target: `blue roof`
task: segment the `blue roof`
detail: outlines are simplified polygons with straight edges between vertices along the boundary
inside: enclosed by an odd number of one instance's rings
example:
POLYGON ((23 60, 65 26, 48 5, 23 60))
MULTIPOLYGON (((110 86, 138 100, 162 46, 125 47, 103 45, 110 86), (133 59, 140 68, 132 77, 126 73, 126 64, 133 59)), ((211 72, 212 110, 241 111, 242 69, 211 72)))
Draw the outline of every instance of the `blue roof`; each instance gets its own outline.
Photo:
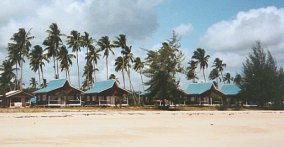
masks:
POLYGON ((46 93, 62 87, 64 86, 64 84, 68 81, 65 79, 56 79, 58 80, 53 80, 48 83, 47 86, 47 87, 40 89, 32 93, 35 93, 33 94, 42 93, 46 93))
POLYGON ((86 94, 90 94, 99 93, 111 88, 112 88, 115 82, 115 80, 108 80, 104 81, 96 82, 94 84, 94 87, 90 89, 83 93, 86 94))
POLYGON ((213 85, 213 83, 191 83, 191 85, 190 83, 184 92, 187 94, 194 95, 199 95, 209 90, 210 90, 213 85))
POLYGON ((239 94, 241 90, 237 85, 233 84, 226 84, 222 86, 220 91, 226 95, 235 95, 239 94))

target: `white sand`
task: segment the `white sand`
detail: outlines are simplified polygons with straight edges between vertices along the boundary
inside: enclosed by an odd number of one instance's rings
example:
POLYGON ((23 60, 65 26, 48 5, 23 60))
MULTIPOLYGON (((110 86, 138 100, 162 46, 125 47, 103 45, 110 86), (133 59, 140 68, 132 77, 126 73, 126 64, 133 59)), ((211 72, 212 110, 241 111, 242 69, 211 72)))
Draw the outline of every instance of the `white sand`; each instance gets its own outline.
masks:
POLYGON ((199 112, 195 111, 181 112, 175 112, 155 111, 151 112, 143 111, 141 112, 133 111, 131 112, 60 112, 38 113, 0 113, 0 146, 67 146, 144 146, 148 147, 153 146, 169 146, 173 147, 190 146, 263 146, 271 147, 284 146, 284 111, 244 111, 236 112, 206 111, 199 112))

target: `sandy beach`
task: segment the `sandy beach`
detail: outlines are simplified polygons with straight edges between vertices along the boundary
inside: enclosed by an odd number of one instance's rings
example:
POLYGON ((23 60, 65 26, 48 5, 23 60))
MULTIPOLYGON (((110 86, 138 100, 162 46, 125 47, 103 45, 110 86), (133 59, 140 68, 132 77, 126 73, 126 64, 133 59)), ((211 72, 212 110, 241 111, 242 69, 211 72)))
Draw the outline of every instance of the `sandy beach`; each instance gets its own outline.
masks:
POLYGON ((280 111, 186 111, 178 111, 174 112, 166 111, 127 111, 117 112, 113 111, 107 112, 52 112, 30 113, 0 113, 0 142, 1 146, 78 146, 180 146, 258 146, 271 147, 284 146, 283 133, 284 135, 284 112, 280 111))

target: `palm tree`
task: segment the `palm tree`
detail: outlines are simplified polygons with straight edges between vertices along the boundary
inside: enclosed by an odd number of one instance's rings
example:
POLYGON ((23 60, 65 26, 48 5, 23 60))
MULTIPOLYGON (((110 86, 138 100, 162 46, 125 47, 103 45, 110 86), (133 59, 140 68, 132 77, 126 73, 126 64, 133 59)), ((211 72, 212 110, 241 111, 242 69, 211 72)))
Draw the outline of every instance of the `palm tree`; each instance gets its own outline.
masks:
POLYGON ((93 69, 93 64, 91 62, 87 62, 87 63, 84 68, 83 76, 87 77, 86 78, 83 83, 83 89, 90 89, 90 82, 94 80, 91 80, 94 78, 92 78, 94 67, 93 69))
MULTIPOLYGON (((86 32, 83 33, 86 35, 82 36, 82 41, 83 47, 86 47, 87 49, 87 54, 86 58, 87 58, 87 62, 91 61, 89 60, 88 60, 87 56, 88 58, 88 56, 90 48, 95 48, 93 45, 93 44, 95 40, 91 37, 90 38, 89 34, 86 32)), ((87 81, 89 81, 90 78, 88 74, 87 75, 87 81)), ((88 82, 86 83, 90 84, 90 82, 88 82)), ((90 87, 90 85, 87 86, 90 87)))
POLYGON ((62 34, 61 34, 60 30, 57 25, 56 23, 52 23, 49 27, 49 28, 46 32, 48 33, 48 37, 44 40, 43 45, 47 46, 48 47, 44 49, 48 51, 47 55, 49 58, 52 57, 54 62, 54 67, 53 65, 55 75, 55 79, 57 79, 59 78, 58 61, 56 58, 58 55, 59 46, 62 44, 62 41, 60 37, 64 35, 62 34))
POLYGON ((116 58, 115 63, 115 70, 116 72, 121 71, 122 72, 122 76, 124 85, 124 90, 125 88, 125 79, 124 72, 126 68, 126 63, 125 65, 124 58, 120 56, 116 58))
POLYGON ((127 47, 120 52, 125 56, 123 56, 125 64, 127 75, 128 75, 129 83, 130 90, 134 90, 131 80, 130 72, 131 68, 131 64, 134 60, 133 53, 131 53, 131 50, 132 46, 128 47, 129 46, 125 46, 127 47))
POLYGON ((30 80, 30 84, 31 88, 32 88, 36 89, 36 85, 38 85, 38 84, 35 78, 33 76, 30 80))
POLYGON ((45 61, 49 62, 46 56, 44 55, 43 54, 43 50, 41 46, 39 45, 35 45, 29 56, 30 60, 30 66, 33 71, 36 72, 38 71, 39 77, 39 82, 41 85, 40 72, 42 73, 42 81, 43 79, 43 71, 42 67, 45 65, 44 61, 45 61))
POLYGON ((15 75, 14 70, 16 70, 16 68, 13 68, 13 64, 10 60, 7 60, 3 61, 2 65, 0 65, 0 85, 1 89, 4 89, 4 91, 9 91, 13 89, 12 87, 13 83, 12 80, 16 80, 16 73, 15 75))
POLYGON ((218 86, 218 79, 220 75, 218 70, 219 69, 215 68, 210 72, 209 77, 210 80, 215 80, 216 78, 216 82, 218 86))
POLYGON ((237 74, 234 79, 234 83, 238 85, 240 85, 242 80, 242 78, 240 74, 237 74))
POLYGON ((114 56, 114 53, 112 49, 114 47, 113 43, 112 45, 111 43, 108 36, 103 36, 103 37, 99 39, 98 43, 97 43, 100 48, 101 51, 104 51, 104 56, 102 57, 106 57, 107 74, 106 77, 107 75, 107 80, 108 78, 108 59, 110 51, 114 56))
POLYGON ((35 37, 30 35, 31 28, 28 32, 23 28, 19 28, 19 30, 16 34, 15 32, 13 36, 10 40, 14 43, 10 43, 8 48, 12 49, 16 49, 18 52, 16 56, 17 57, 21 59, 16 59, 16 61, 20 61, 19 66, 20 64, 21 71, 20 86, 20 90, 22 90, 22 88, 23 82, 22 84, 23 76, 23 67, 24 57, 28 57, 30 48, 31 47, 31 43, 30 41, 35 37))
POLYGON ((219 58, 215 58, 214 63, 213 61, 213 66, 211 67, 215 67, 218 71, 219 73, 220 71, 222 79, 223 81, 223 76, 222 72, 226 66, 225 62, 224 64, 223 61, 219 58))
POLYGON ((227 80, 227 84, 231 84, 229 83, 233 80, 233 76, 232 78, 230 73, 226 73, 224 78, 223 79, 225 83, 227 80))
POLYGON ((188 80, 193 80, 193 83, 197 82, 194 80, 199 78, 197 76, 195 72, 195 71, 197 67, 197 62, 193 60, 192 60, 188 62, 189 66, 188 68, 187 66, 187 70, 188 72, 186 74, 188 80))
POLYGON ((134 63, 134 67, 133 67, 135 71, 139 71, 142 84, 143 91, 145 91, 144 86, 144 84, 142 76, 142 70, 144 67, 144 62, 141 61, 140 57, 136 57, 138 58, 135 58, 134 63))
POLYGON ((208 60, 210 56, 209 55, 205 55, 205 50, 200 48, 197 48, 196 52, 195 50, 192 57, 192 59, 195 59, 198 63, 200 67, 200 69, 203 69, 203 73, 204 81, 206 82, 205 74, 204 72, 205 68, 208 68, 208 60))
POLYGON ((93 63, 93 66, 94 70, 93 68, 94 77, 94 81, 92 80, 92 85, 93 83, 95 80, 96 82, 96 71, 98 71, 98 68, 97 70, 96 66, 100 57, 100 53, 99 55, 100 50, 96 50, 96 48, 94 47, 90 47, 86 57, 84 58, 88 61, 87 62, 93 63))
POLYGON ((65 74, 67 80, 68 77, 70 84, 71 82, 70 75, 70 71, 69 69, 71 65, 72 67, 72 59, 75 58, 75 55, 71 54, 69 54, 67 49, 66 46, 64 46, 64 45, 60 47, 60 50, 58 56, 58 60, 60 61, 60 65, 61 71, 65 70, 65 74))
POLYGON ((72 52, 75 52, 76 53, 77 67, 78 81, 78 85, 80 89, 80 80, 79 59, 78 53, 80 50, 81 52, 80 47, 82 47, 82 41, 80 35, 80 33, 74 30, 72 32, 71 30, 70 36, 67 36, 67 44, 69 48, 72 48, 72 52))
POLYGON ((118 84, 120 83, 118 79, 114 74, 110 74, 109 79, 115 80, 118 84))
POLYGON ((8 57, 9 63, 10 61, 12 65, 15 65, 16 74, 15 75, 15 79, 17 80, 14 80, 15 84, 15 88, 14 90, 18 89, 19 85, 18 82, 19 84, 18 79, 18 69, 19 71, 18 65, 19 67, 22 59, 23 61, 23 59, 20 55, 19 49, 16 43, 8 43, 8 57))

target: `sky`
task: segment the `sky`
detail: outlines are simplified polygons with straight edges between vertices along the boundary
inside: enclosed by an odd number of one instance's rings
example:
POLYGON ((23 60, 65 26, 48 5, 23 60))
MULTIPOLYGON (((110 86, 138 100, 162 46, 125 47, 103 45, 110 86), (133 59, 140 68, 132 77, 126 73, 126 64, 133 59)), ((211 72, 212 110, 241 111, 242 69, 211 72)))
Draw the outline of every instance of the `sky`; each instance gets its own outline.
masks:
MULTIPOLYGON (((242 64, 246 59, 256 41, 260 41, 265 49, 269 50, 275 58, 278 65, 284 67, 284 1, 276 0, 203 0, 153 0, 149 1, 143 0, 20 0, 1 0, 0 21, 0 62, 4 61, 7 54, 7 45, 11 37, 19 28, 32 29, 31 34, 36 37, 32 42, 33 45, 41 45, 43 41, 47 36, 46 31, 51 23, 57 23, 62 33, 69 35, 72 30, 76 30, 82 33, 86 31, 90 33, 96 40, 105 35, 109 36, 112 40, 121 33, 126 34, 128 40, 128 44, 132 46, 134 56, 138 56, 142 58, 146 57, 145 49, 156 50, 160 47, 162 42, 170 38, 173 30, 177 32, 181 38, 180 42, 182 51, 185 55, 184 66, 190 60, 194 50, 197 48, 203 48, 210 56, 209 63, 209 67, 206 71, 206 76, 208 76, 211 69, 212 63, 216 57, 221 58, 227 65, 224 72, 230 72, 233 76, 238 73, 242 74, 242 64)), ((98 64, 99 71, 96 79, 100 81, 106 79, 106 70, 105 61, 102 57, 98 64)), ((37 78, 37 74, 31 71, 27 61, 24 67, 24 82, 28 87, 31 76, 37 78)), ((142 90, 139 74, 133 71, 131 76, 134 84, 135 90, 142 90)), ((53 75, 52 64, 46 64, 44 71, 44 77, 49 81, 53 79, 53 75)), ((71 80, 73 85, 76 86, 77 69, 75 59, 71 71, 71 80)), ((84 57, 87 50, 83 49, 79 54, 81 73, 85 62, 84 57)), ((181 87, 183 88, 192 81, 187 81, 184 75, 178 74, 177 79, 181 81, 181 87)), ((111 55, 109 58, 109 65, 114 65, 114 59, 120 55, 120 49, 115 49, 115 56, 111 55)), ((110 73, 114 73, 122 83, 121 73, 116 73, 113 66, 109 66, 110 73)), ((65 73, 61 72, 59 78, 65 78, 65 73)), ((197 69, 197 74, 201 76, 202 72, 197 69)), ((202 77, 198 82, 203 82, 202 77)))

